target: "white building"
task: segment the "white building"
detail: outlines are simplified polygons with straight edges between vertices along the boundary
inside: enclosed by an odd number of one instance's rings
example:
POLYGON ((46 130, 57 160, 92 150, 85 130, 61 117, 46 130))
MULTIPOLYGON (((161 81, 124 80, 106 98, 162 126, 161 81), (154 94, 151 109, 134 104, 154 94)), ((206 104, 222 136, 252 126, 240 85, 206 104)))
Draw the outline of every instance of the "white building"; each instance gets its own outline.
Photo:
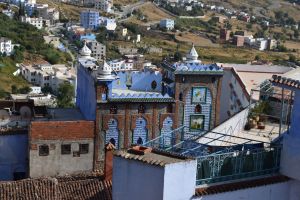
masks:
POLYGON ((25 16, 22 16, 21 18, 21 22, 26 23, 28 23, 34 26, 38 29, 42 29, 43 27, 44 22, 43 18, 39 17, 40 18, 33 18, 25 16))
POLYGON ((11 54, 13 50, 12 41, 10 39, 2 37, 0 37, 0 53, 3 54, 5 53, 7 56, 11 55, 11 54))
POLYGON ((129 60, 131 59, 127 60, 115 60, 108 62, 108 63, 114 71, 132 70, 134 66, 134 64, 133 60, 129 60))
POLYGON ((164 19, 160 21, 160 28, 167 28, 165 29, 170 30, 174 29, 175 22, 173 21, 175 20, 169 19, 164 19))
POLYGON ((244 43, 249 46, 253 46, 254 45, 256 40, 255 39, 252 35, 248 36, 244 36, 244 43))
POLYGON ((258 50, 263 51, 267 49, 268 47, 268 40, 267 40, 263 38, 257 38, 254 44, 254 48, 258 50))
POLYGON ((102 19, 99 20, 103 20, 103 23, 101 25, 105 27, 107 31, 115 31, 115 30, 117 26, 116 20, 114 19, 105 18, 104 20, 102 19))
POLYGON ((42 87, 48 86, 52 88, 54 92, 55 90, 56 92, 59 87, 59 85, 64 82, 69 82, 74 85, 75 85, 76 79, 76 74, 74 69, 73 68, 69 68, 62 64, 52 65, 48 64, 38 65, 26 65, 22 64, 20 65, 21 69, 21 75, 29 82, 34 85, 42 87))
POLYGON ((13 19, 14 15, 14 11, 10 10, 12 9, 8 9, 6 10, 2 10, 2 13, 9 17, 11 19, 13 19))
POLYGON ((99 0, 95 2, 95 8, 108 13, 112 13, 114 11, 112 10, 113 4, 113 0, 99 0))

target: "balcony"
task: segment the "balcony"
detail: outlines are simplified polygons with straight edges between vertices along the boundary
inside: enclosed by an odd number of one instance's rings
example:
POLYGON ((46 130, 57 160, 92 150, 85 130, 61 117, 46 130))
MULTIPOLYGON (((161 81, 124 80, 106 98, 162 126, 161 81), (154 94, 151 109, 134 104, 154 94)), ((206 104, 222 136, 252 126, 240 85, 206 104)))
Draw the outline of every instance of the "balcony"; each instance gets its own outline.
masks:
POLYGON ((274 147, 246 150, 234 151, 216 154, 212 154, 204 156, 197 158, 197 178, 196 185, 211 184, 215 183, 255 177, 266 175, 274 174, 278 173, 280 165, 281 146, 274 146, 274 147))

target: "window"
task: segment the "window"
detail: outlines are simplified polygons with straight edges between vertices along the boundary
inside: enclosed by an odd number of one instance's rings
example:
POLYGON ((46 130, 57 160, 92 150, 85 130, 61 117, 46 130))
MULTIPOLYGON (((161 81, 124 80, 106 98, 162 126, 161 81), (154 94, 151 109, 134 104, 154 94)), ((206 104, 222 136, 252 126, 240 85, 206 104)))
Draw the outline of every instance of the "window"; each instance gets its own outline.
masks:
POLYGON ((80 144, 79 148, 80 154, 85 154, 89 153, 89 144, 80 144))
POLYGON ((113 105, 110 107, 110 114, 117 114, 117 106, 113 105))
POLYGON ((154 91, 157 87, 157 82, 156 81, 152 81, 151 86, 151 87, 154 91))
POLYGON ((139 105, 138 109, 138 113, 145 113, 145 106, 141 104, 142 105, 139 105))
POLYGON ((179 101, 183 101, 183 94, 181 92, 179 95, 179 101))
POLYGON ((173 105, 172 104, 168 104, 167 109, 167 113, 172 113, 173 111, 173 105))
POLYGON ((61 146, 61 153, 62 155, 71 154, 71 145, 69 144, 64 144, 62 145, 61 146))
POLYGON ((137 145, 138 143, 139 145, 143 144, 143 140, 140 136, 137 141, 137 145))
POLYGON ((195 107, 195 113, 201 113, 202 112, 202 108, 200 104, 197 104, 195 107))
POLYGON ((39 148, 39 156, 48 156, 49 154, 49 146, 47 145, 40 145, 39 148))

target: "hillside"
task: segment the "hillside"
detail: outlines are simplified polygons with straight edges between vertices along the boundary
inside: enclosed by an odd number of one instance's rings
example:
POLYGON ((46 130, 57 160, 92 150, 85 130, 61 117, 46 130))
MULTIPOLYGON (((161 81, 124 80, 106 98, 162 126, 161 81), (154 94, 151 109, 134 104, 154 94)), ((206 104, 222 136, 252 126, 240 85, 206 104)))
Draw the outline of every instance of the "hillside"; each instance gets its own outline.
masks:
POLYGON ((37 60, 37 58, 41 60, 45 60, 53 64, 61 63, 65 63, 71 59, 68 54, 59 51, 55 49, 50 45, 45 44, 42 36, 46 34, 44 31, 36 29, 34 26, 28 24, 22 23, 16 20, 12 20, 0 13, 0 37, 6 37, 11 39, 13 44, 20 44, 20 47, 15 49, 14 55, 7 57, 0 57, 0 91, 10 92, 12 85, 17 85, 18 87, 27 86, 28 84, 23 78, 18 76, 16 77, 11 74, 17 70, 16 63, 20 63, 26 61, 28 62, 37 60))

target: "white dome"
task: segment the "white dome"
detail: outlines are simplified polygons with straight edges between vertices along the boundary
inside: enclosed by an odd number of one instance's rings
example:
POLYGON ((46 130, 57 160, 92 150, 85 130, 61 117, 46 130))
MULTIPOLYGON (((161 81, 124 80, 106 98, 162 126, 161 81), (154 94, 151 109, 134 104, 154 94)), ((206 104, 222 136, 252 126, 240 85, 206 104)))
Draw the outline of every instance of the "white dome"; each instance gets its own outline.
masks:
POLYGON ((106 61, 104 61, 103 66, 101 66, 99 70, 99 74, 106 75, 111 75, 112 70, 110 65, 108 65, 106 61))
POLYGON ((92 52, 86 45, 86 42, 85 42, 83 47, 80 51, 80 55, 83 57, 90 57, 92 52))
POLYGON ((187 55, 187 58, 190 60, 197 60, 198 58, 198 54, 194 46, 194 43, 192 47, 192 48, 187 55))

